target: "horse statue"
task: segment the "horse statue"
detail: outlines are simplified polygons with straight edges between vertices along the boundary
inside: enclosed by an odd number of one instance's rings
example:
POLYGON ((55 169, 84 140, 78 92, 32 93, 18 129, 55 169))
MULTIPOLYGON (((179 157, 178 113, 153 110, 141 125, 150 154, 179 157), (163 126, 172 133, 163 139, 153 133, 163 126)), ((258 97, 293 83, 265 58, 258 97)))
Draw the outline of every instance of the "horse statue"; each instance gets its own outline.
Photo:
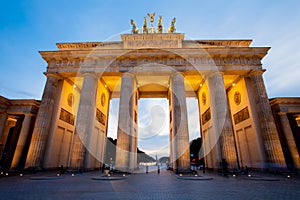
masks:
POLYGON ((148 30, 147 21, 146 17, 144 17, 144 21, 143 30, 143 34, 148 34, 148 30))
POLYGON ((168 33, 175 33, 176 31, 175 25, 176 19, 177 18, 173 18, 173 21, 172 19, 171 24, 168 29, 168 33))
POLYGON ((159 16, 159 18, 157 28, 157 33, 163 33, 163 29, 162 20, 162 16, 159 16))
POLYGON ((131 20, 132 30, 132 34, 139 34, 139 30, 136 25, 135 21, 132 19, 131 20))

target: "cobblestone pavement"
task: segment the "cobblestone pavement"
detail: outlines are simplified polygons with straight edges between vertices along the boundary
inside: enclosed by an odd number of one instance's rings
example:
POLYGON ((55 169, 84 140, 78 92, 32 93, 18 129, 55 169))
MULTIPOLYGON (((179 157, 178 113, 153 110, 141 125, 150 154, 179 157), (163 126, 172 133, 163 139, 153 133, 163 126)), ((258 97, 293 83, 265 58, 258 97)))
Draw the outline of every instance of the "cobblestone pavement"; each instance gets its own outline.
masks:
MULTIPOLYGON (((206 173, 203 177, 212 177, 212 180, 187 180, 181 179, 166 170, 162 170, 160 174, 153 172, 149 173, 133 174, 129 176, 124 180, 95 180, 91 179, 100 175, 98 172, 92 172, 72 175, 66 174, 57 179, 35 180, 29 179, 32 177, 43 177, 56 176, 56 173, 40 173, 32 175, 5 177, 0 177, 0 199, 99 199, 192 199, 289 199, 300 199, 300 177, 295 177, 287 178, 282 175, 272 176, 267 174, 259 175, 270 178, 277 178, 272 181, 247 179, 247 177, 241 177, 241 176, 225 178, 213 173, 206 173)), ((201 177, 204 174, 200 173, 201 177)))

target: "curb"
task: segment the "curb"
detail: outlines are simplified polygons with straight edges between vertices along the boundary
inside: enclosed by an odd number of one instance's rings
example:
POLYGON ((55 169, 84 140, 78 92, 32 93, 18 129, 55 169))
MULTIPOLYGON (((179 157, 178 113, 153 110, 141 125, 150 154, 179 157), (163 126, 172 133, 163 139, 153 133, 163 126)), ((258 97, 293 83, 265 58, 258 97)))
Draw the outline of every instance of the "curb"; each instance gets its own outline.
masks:
POLYGON ((29 177, 30 180, 53 180, 62 179, 62 177, 61 176, 57 176, 47 177, 43 176, 45 177, 29 177))
POLYGON ((195 177, 191 177, 177 176, 176 174, 176 178, 178 179, 189 180, 199 180, 200 181, 213 180, 213 178, 211 177, 203 177, 199 176, 195 177))
POLYGON ((126 177, 93 177, 90 179, 95 180, 99 180, 108 181, 121 180, 125 180, 128 178, 126 177))

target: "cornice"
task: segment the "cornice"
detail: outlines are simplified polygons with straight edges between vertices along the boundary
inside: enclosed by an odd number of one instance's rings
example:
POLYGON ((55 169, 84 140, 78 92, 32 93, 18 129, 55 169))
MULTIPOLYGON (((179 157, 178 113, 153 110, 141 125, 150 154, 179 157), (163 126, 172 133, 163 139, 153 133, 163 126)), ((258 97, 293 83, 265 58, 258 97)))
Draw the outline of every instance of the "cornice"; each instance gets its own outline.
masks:
POLYGON ((183 46, 190 44, 194 44, 195 46, 196 47, 201 45, 203 47, 248 47, 251 45, 252 41, 251 39, 237 39, 233 40, 184 40, 183 42, 183 46))
MULTIPOLYGON (((184 46, 192 44, 197 48, 199 44, 202 47, 248 47, 251 45, 252 41, 251 39, 225 39, 223 40, 182 40, 183 47, 184 46)), ((121 41, 112 41, 110 42, 75 42, 57 43, 56 46, 57 46, 59 50, 70 50, 87 49, 100 48, 118 45, 122 45, 124 43, 121 41)), ((151 34, 145 35, 142 34, 137 36, 143 38, 150 38, 154 37, 156 38, 163 37, 161 36, 167 37, 169 34, 151 34)), ((180 36, 180 39, 183 39, 182 34, 170 34, 170 35, 174 37, 176 37, 180 36)), ((121 38, 128 37, 137 37, 136 35, 128 35, 124 34, 121 38)))
POLYGON ((164 57, 189 57, 197 57, 201 56, 210 57, 219 57, 217 56, 225 57, 232 56, 239 57, 243 56, 250 57, 256 56, 262 59, 268 52, 270 48, 268 47, 239 47, 237 48, 233 47, 228 48, 194 48, 170 49, 96 49, 92 51, 90 50, 75 50, 53 51, 40 51, 41 56, 47 61, 56 60, 67 60, 71 58, 74 59, 112 58, 125 58, 127 57, 134 58, 155 57, 153 56, 164 57))
POLYGON ((281 97, 277 98, 273 98, 269 100, 271 106, 278 104, 298 104, 300 107, 300 97, 281 97))

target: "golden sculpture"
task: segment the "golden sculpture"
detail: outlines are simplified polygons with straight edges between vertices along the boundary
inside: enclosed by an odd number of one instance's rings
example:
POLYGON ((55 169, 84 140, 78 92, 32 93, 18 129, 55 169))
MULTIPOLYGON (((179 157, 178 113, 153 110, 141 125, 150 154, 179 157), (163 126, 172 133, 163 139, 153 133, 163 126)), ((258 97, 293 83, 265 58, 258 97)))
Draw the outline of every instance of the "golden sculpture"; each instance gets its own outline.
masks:
MULTIPOLYGON (((156 33, 161 34, 163 33, 163 29, 162 16, 159 16, 158 23, 157 22, 157 26, 156 30, 153 24, 154 20, 154 17, 156 13, 155 12, 153 13, 147 13, 150 19, 151 24, 148 28, 147 19, 147 17, 144 17, 144 23, 141 29, 142 33, 145 34, 152 34, 156 33)), ((167 31, 167 33, 175 33, 176 31, 175 25, 176 19, 177 18, 173 18, 169 27, 167 31)), ((132 18, 131 20, 132 30, 132 34, 140 34, 140 31, 135 22, 132 18)))
POLYGON ((163 33, 163 29, 162 20, 162 16, 159 16, 159 18, 157 28, 157 33, 161 33, 159 34, 163 33))
POLYGON ((148 34, 148 30, 147 21, 146 17, 144 17, 144 21, 143 30, 143 34, 148 34))
POLYGON ((171 24, 168 30, 168 33, 175 33, 176 31, 175 25, 176 19, 177 18, 173 18, 173 21, 172 19, 171 24))
POLYGON ((135 21, 132 19, 131 20, 132 30, 132 34, 139 34, 139 30, 136 25, 135 21))
POLYGON ((151 13, 146 14, 149 16, 151 24, 152 23, 154 22, 154 18, 156 13, 155 12, 151 14, 151 13))

